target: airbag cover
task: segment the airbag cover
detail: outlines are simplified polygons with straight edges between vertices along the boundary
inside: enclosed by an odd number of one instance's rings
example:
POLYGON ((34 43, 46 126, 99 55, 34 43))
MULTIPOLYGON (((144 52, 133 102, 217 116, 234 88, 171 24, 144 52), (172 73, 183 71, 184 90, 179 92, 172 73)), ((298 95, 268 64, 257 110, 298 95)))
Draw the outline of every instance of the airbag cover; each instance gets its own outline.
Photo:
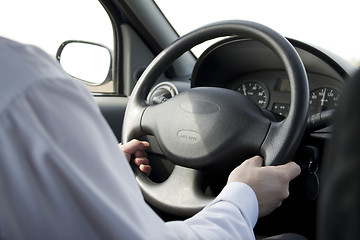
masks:
POLYGON ((194 88, 189 91, 184 92, 161 104, 148 107, 143 114, 141 126, 143 131, 154 135, 158 141, 163 153, 174 163, 182 166, 200 169, 225 165, 235 161, 245 154, 253 153, 257 155, 260 151, 260 147, 266 135, 271 122, 264 116, 261 109, 248 98, 237 92, 228 89, 203 87, 201 88, 194 88))

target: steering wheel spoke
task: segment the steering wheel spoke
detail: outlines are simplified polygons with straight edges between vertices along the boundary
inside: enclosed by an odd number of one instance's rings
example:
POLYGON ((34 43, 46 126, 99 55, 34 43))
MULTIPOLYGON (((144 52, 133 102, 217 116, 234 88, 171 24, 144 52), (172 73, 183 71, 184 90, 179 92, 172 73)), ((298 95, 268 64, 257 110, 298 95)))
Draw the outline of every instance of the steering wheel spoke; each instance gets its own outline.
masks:
POLYGON ((213 198, 204 195, 203 190, 200 183, 202 174, 200 171, 179 166, 175 166, 172 173, 166 181, 162 183, 154 183, 142 173, 137 174, 137 179, 143 192, 144 197, 154 205, 154 206, 167 212, 179 216, 189 216, 201 210, 205 206, 211 202, 213 198))

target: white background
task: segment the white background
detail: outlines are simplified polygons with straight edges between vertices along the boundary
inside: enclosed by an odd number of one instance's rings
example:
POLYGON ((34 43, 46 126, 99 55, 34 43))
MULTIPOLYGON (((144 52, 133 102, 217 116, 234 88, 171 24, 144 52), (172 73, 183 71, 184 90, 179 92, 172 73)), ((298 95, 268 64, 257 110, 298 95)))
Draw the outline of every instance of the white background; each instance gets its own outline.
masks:
MULTIPOLYGON (((184 34, 198 27, 215 21, 227 19, 241 19, 255 21, 266 25, 274 29, 283 35, 320 46, 333 52, 354 63, 360 63, 360 30, 358 26, 360 22, 359 12, 360 0, 344 0, 340 1, 326 0, 304 0, 300 1, 280 0, 223 0, 219 1, 211 0, 157 0, 157 2, 168 15, 171 22, 180 35, 184 34)), ((111 48, 113 44, 111 23, 97 0, 17 0, 11 1, 0 0, 0 36, 6 37, 23 42, 38 45, 54 56, 57 48, 63 41, 72 39, 92 41, 103 44, 111 48)))

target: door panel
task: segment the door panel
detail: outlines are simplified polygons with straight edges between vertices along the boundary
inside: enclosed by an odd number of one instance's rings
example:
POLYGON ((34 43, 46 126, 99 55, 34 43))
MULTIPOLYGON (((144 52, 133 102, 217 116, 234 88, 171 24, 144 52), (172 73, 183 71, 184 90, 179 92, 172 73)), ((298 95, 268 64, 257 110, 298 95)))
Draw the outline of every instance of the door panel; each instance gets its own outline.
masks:
POLYGON ((96 95, 95 99, 103 115, 109 124, 119 142, 121 141, 121 135, 123 120, 128 100, 128 98, 126 97, 114 96, 116 97, 108 96, 105 97, 97 96, 96 95))

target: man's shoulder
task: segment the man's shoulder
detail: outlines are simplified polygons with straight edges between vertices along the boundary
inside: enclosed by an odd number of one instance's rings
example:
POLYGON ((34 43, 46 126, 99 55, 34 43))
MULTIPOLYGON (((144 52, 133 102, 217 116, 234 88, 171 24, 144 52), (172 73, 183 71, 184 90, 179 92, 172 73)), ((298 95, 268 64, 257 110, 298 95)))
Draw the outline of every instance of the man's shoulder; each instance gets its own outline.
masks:
POLYGON ((1 78, 0 95, 0 113, 16 98, 23 93, 26 89, 35 84, 38 84, 49 79, 67 79, 68 77, 64 72, 56 60, 39 48, 35 46, 22 44, 5 38, 0 37, 0 74, 1 78))

